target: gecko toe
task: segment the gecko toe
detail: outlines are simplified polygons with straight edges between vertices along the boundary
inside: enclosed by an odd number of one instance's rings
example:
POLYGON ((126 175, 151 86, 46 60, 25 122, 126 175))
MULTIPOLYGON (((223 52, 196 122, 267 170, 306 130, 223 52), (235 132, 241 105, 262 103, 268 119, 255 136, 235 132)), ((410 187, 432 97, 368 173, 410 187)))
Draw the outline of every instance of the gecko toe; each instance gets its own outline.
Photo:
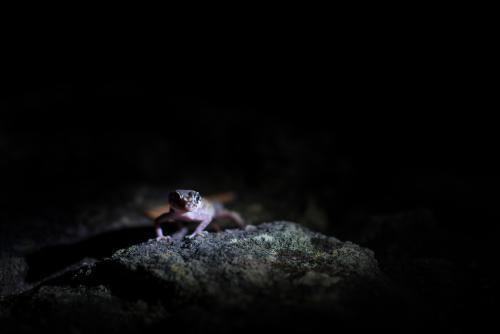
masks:
POLYGON ((164 240, 169 241, 173 241, 173 238, 170 236, 160 236, 156 238, 156 241, 160 241, 164 240))
POLYGON ((197 237, 198 236, 205 237, 210 233, 207 231, 202 231, 200 232, 196 232, 191 234, 187 236, 186 237, 186 238, 191 239, 193 239, 197 237))

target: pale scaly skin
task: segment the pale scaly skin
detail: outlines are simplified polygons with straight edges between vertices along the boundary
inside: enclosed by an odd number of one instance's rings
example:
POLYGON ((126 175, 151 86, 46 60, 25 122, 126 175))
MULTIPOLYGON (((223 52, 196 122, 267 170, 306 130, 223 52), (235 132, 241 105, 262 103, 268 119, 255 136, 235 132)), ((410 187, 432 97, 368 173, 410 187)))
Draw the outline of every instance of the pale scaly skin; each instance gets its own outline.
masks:
POLYGON ((240 227, 244 227, 245 223, 239 214, 225 209, 221 204, 207 200, 201 197, 199 193, 193 190, 176 190, 169 193, 169 199, 170 211, 161 215, 155 219, 155 228, 157 239, 167 238, 182 239, 187 233, 187 228, 184 227, 170 237, 164 237, 161 226, 163 223, 176 221, 189 222, 199 222, 194 232, 187 237, 192 238, 202 233, 207 226, 215 219, 230 219, 237 223, 240 227))

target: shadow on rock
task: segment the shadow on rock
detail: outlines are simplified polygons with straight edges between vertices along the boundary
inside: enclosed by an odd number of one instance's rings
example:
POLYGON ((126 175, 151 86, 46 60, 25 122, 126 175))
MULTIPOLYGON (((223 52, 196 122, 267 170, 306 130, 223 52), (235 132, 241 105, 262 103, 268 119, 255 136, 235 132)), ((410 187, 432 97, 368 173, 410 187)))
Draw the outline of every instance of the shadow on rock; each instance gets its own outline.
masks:
POLYGON ((29 267, 26 279, 29 282, 35 282, 50 276, 84 259, 89 258, 100 259, 111 255, 119 249, 128 247, 132 245, 137 244, 153 237, 153 233, 152 228, 138 227, 109 232, 101 234, 74 244, 67 244, 51 246, 43 248, 26 256, 26 260, 29 267))

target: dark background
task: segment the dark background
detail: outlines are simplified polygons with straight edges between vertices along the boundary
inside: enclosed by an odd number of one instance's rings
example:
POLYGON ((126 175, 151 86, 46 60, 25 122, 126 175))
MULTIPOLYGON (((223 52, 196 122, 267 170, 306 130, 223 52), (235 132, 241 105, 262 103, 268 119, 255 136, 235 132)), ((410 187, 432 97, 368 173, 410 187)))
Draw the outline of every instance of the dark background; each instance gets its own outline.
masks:
POLYGON ((144 184, 169 187, 198 188, 205 192, 234 190, 266 201, 277 197, 294 210, 312 196, 327 216, 329 224, 322 232, 359 243, 374 250, 382 268, 399 284, 410 288, 430 310, 426 316, 448 329, 484 323, 497 303, 495 243, 498 230, 498 191, 500 184, 497 157, 497 125, 482 113, 490 109, 486 96, 491 88, 451 53, 430 57, 424 52, 397 58, 373 56, 368 63, 363 56, 330 61, 328 66, 309 60, 299 68, 284 59, 277 68, 248 64, 222 74, 215 69, 211 74, 174 71, 127 70, 116 75, 86 70, 13 76, 3 82, 0 117, 0 207, 5 225, 14 224, 22 231, 23 222, 38 216, 68 211, 106 197, 127 186, 144 184), (369 223, 383 216, 392 223, 373 232, 369 223), (402 214, 403 223, 396 222, 402 214))
MULTIPOLYGON (((2 202, 11 208, 19 205, 24 209, 44 206, 58 194, 58 201, 78 201, 117 187, 138 183, 171 184, 190 177, 225 182, 232 178, 242 187, 257 189, 277 180, 291 190, 325 196, 343 192, 334 202, 343 202, 347 206, 357 203, 378 210, 432 206, 453 208, 462 220, 465 214, 493 214, 498 178, 496 151, 497 132, 495 122, 483 113, 489 109, 485 96, 489 87, 464 70, 455 68, 460 62, 451 61, 443 67, 433 61, 402 68, 407 62, 386 61, 374 69, 365 65, 351 71, 354 61, 343 67, 335 74, 329 70, 311 69, 311 73, 281 71, 267 77, 251 68, 235 73, 239 77, 209 81, 204 75, 199 81, 189 75, 168 77, 166 72, 152 73, 130 72, 120 76, 75 73, 17 77, 3 83, 0 125, 1 132, 2 202)), ((331 200, 325 207, 338 206, 331 200)), ((455 222, 457 229, 463 224, 455 222)))

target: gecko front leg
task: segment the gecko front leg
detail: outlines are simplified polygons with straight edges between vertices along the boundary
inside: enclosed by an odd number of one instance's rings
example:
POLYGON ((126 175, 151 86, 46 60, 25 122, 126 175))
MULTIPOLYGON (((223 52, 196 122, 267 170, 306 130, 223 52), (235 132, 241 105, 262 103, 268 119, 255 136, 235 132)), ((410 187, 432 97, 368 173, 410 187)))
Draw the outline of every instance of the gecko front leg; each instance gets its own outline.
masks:
POLYGON ((209 225, 212 220, 212 218, 206 218, 206 219, 200 222, 193 233, 186 237, 191 239, 195 237, 196 235, 201 234, 202 231, 209 225))
POLYGON ((174 218, 172 214, 167 213, 159 217, 155 220, 155 229, 157 237, 156 240, 166 239, 181 240, 187 234, 188 230, 186 227, 181 227, 178 231, 174 233, 170 236, 164 236, 163 233, 161 226, 164 222, 173 222, 174 218))
POLYGON ((209 216, 202 220, 196 228, 194 232, 187 237, 192 238, 201 233, 210 223, 214 219, 228 219, 233 221, 237 223, 241 227, 245 227, 245 223, 242 217, 236 212, 224 209, 225 208, 217 208, 215 213, 213 217, 209 216))
POLYGON ((159 240, 165 238, 161 225, 164 223, 169 222, 173 222, 175 214, 174 216, 173 210, 169 212, 165 213, 156 218, 154 222, 156 235, 156 239, 159 240))

